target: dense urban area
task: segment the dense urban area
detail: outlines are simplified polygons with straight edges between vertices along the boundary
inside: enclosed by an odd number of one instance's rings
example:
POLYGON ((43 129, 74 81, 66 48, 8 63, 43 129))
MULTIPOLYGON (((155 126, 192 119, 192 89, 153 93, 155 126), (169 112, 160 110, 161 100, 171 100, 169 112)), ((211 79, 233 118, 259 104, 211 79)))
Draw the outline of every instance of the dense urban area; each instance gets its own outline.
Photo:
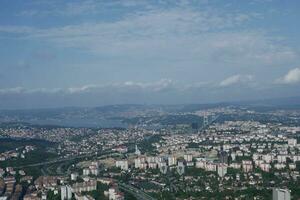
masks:
MULTIPOLYGON (((23 113, 1 114, 0 143, 0 200, 10 199, 39 200, 73 199, 82 200, 102 199, 117 200, 186 199, 285 199, 300 199, 300 113, 298 109, 282 108, 273 109, 267 108, 240 106, 217 105, 205 107, 191 106, 177 109, 148 107, 144 109, 137 106, 102 108, 101 114, 127 125, 123 127, 80 127, 36 124, 25 122, 29 117, 32 123, 33 114, 28 117, 23 113)), ((76 115, 86 116, 91 110, 80 112, 76 109, 76 114, 64 111, 64 118, 76 115)), ((43 114, 39 113, 35 120, 42 118, 43 114)), ((54 116, 59 116, 62 121, 61 113, 54 116)))
POLYGON ((300 200, 300 0, 0 0, 0 200, 300 200))

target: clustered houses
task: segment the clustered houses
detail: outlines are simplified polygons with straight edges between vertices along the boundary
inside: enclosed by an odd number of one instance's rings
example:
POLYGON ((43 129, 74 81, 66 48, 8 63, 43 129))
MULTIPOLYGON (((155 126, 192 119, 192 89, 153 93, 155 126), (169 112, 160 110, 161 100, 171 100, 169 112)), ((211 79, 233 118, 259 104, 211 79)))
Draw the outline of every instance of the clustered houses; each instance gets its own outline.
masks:
MULTIPOLYGON (((61 177, 46 176, 42 176, 38 178, 35 182, 35 187, 39 190, 49 190, 54 191, 55 194, 58 194, 58 191, 60 191, 61 199, 65 199, 69 200, 74 196, 76 200, 94 200, 93 196, 87 195, 83 195, 82 192, 89 192, 97 190, 97 182, 101 182, 103 184, 109 185, 112 187, 108 191, 104 191, 104 195, 106 195, 111 200, 124 200, 124 194, 118 190, 118 186, 113 179, 105 178, 96 178, 99 173, 99 168, 100 166, 99 161, 91 161, 88 167, 82 169, 82 176, 75 172, 71 173, 70 178, 73 184, 66 184, 69 182, 64 179, 60 179, 61 177), (79 182, 77 181, 80 176, 83 180, 83 182, 79 182)), ((32 193, 26 196, 33 198, 36 193, 32 193)))
POLYGON ((95 161, 94 161, 91 163, 92 164, 87 167, 89 168, 83 168, 83 175, 86 176, 93 175, 97 176, 99 173, 99 162, 95 161))
MULTIPOLYGON (((134 159, 134 168, 143 170, 150 169, 160 169, 161 173, 165 173, 170 169, 175 169, 176 167, 178 174, 183 174, 184 172, 185 167, 191 167, 195 166, 196 168, 200 168, 204 169, 208 171, 217 171, 217 169, 220 173, 220 176, 224 176, 226 173, 228 165, 223 163, 213 161, 209 161, 203 158, 195 158, 196 162, 193 161, 193 156, 190 154, 186 154, 183 159, 181 158, 177 158, 177 157, 173 155, 157 156, 140 156, 134 159)), ((127 160, 117 160, 116 163, 116 167, 118 167, 122 169, 123 170, 128 170, 128 164, 127 160)))
POLYGON ((117 146, 113 148, 112 147, 112 151, 115 151, 121 153, 127 153, 128 149, 126 146, 122 145, 118 146, 117 146))
POLYGON ((42 188, 49 189, 53 189, 57 186, 60 181, 63 181, 62 177, 54 176, 41 176, 34 181, 35 188, 40 189, 44 189, 42 188))
MULTIPOLYGON (((178 169, 193 168, 199 168, 209 172, 214 172, 223 180, 234 180, 233 184, 251 185, 260 184, 264 182, 261 171, 268 173, 273 173, 278 177, 282 177, 295 180, 300 177, 296 164, 299 160, 300 152, 300 146, 294 136, 284 132, 278 132, 278 124, 262 124, 258 122, 248 121, 236 121, 234 122, 226 122, 222 124, 215 124, 211 126, 202 134, 190 134, 186 135, 180 134, 163 134, 160 142, 153 144, 157 150, 157 155, 146 156, 147 154, 138 156, 131 163, 129 157, 127 164, 132 163, 129 167, 139 169, 147 173, 148 169, 160 169, 161 173, 165 174, 171 169, 176 169, 179 174, 186 172, 178 169), (228 174, 231 169, 236 171, 236 175, 228 174), (240 183, 243 179, 245 182, 240 183)), ((116 161, 116 166, 122 168, 123 163, 127 160, 116 161)), ((154 176, 151 180, 159 184, 164 184, 154 176)), ((143 172, 133 172, 140 174, 135 176, 143 180, 143 172)), ((198 180, 195 176, 193 180, 198 180)), ((227 187, 233 187, 233 185, 227 187)))
MULTIPOLYGON (((252 171, 254 167, 260 168, 262 170, 267 172, 271 170, 272 168, 279 169, 289 168, 291 170, 295 170, 295 164, 299 159, 300 154, 299 147, 296 139, 285 136, 281 134, 273 134, 272 130, 274 129, 275 125, 264 125, 257 122, 238 121, 232 122, 230 121, 223 124, 216 124, 211 126, 206 132, 206 134, 198 135, 190 135, 186 136, 182 135, 170 135, 164 136, 164 144, 159 148, 159 152, 165 152, 169 151, 176 152, 179 150, 186 150, 189 143, 193 143, 198 144, 199 148, 204 152, 215 150, 219 152, 223 151, 227 152, 231 159, 229 166, 236 169, 243 169, 244 172, 252 171), (235 131, 235 134, 229 134, 235 131), (239 157, 239 161, 235 160, 239 157)), ((200 159, 195 163, 197 168, 200 166, 207 170, 214 170, 216 167, 214 162, 206 161, 200 159)), ((189 162, 187 158, 184 159, 189 162)))
POLYGON ((135 159, 134 160, 134 167, 140 169, 146 169, 148 168, 155 169, 159 168, 165 164, 166 164, 166 162, 170 160, 169 165, 169 166, 173 165, 172 166, 176 164, 176 158, 172 157, 173 158, 168 159, 168 157, 164 157, 148 156, 150 157, 145 156, 141 156, 135 159))
POLYGON ((6 197, 10 197, 15 196, 14 192, 16 187, 19 185, 16 185, 16 179, 12 176, 9 177, 5 177, 3 180, 3 184, 4 182, 3 186, 5 186, 5 191, 4 196, 6 197))
POLYGON ((96 153, 101 149, 105 151, 105 150, 109 150, 121 153, 126 153, 129 149, 124 145, 133 140, 135 141, 139 141, 143 140, 145 134, 152 134, 152 131, 138 130, 98 130, 98 131, 91 133, 87 135, 84 135, 84 139, 77 141, 72 140, 72 137, 68 138, 61 142, 61 153, 67 156, 81 155, 85 154, 96 153))
POLYGON ((78 183, 73 184, 71 187, 71 191, 74 193, 78 193, 91 191, 96 190, 97 183, 96 180, 89 180, 89 181, 78 183))
POLYGON ((53 129, 44 128, 24 127, 25 128, 19 127, 21 128, 0 128, 0 131, 2 135, 3 136, 15 138, 23 138, 42 139, 54 142, 62 142, 68 138, 81 136, 85 134, 89 134, 93 132, 89 129, 85 128, 75 129, 77 128, 51 128, 53 129))
POLYGON ((210 160, 208 160, 204 158, 196 158, 196 162, 195 167, 198 168, 205 169, 203 170, 210 171, 216 171, 217 169, 217 165, 219 164, 210 160))
POLYGON ((34 183, 35 187, 34 191, 29 193, 24 196, 24 199, 33 199, 42 200, 45 198, 40 198, 38 194, 39 193, 45 194, 44 193, 44 191, 54 191, 54 194, 58 194, 59 189, 60 190, 62 198, 63 199, 70 199, 72 198, 72 194, 74 193, 77 200, 87 200, 94 199, 89 196, 83 195, 81 195, 81 192, 84 192, 93 191, 97 189, 97 181, 92 179, 89 179, 88 181, 77 183, 77 182, 70 186, 69 185, 65 186, 64 185, 60 186, 62 184, 64 184, 65 180, 60 177, 50 176, 40 176, 34 183))
MULTIPOLYGON (((122 153, 126 153, 127 149, 126 144, 132 141, 138 142, 143 140, 146 135, 151 135, 156 134, 155 131, 142 129, 126 129, 122 130, 106 129, 95 130, 90 128, 53 128, 49 129, 37 128, 0 128, 0 135, 4 137, 37 139, 41 139, 52 142, 56 142, 60 144, 58 150, 60 155, 62 155, 65 157, 77 155, 89 154, 98 152, 99 149, 106 150, 111 150, 122 153), (78 140, 77 138, 83 138, 78 140)), ((24 156, 23 154, 12 151, 0 155, 0 161, 8 159, 10 157, 24 156)))
POLYGON ((224 163, 217 162, 208 160, 204 158, 197 158, 196 161, 195 167, 203 169, 207 171, 217 171, 217 172, 220 177, 224 177, 224 176, 227 172, 228 165, 224 163))
MULTIPOLYGON (((296 163, 300 158, 299 146, 296 139, 287 137, 280 134, 274 135, 270 133, 272 127, 268 127, 257 122, 236 122, 227 122, 221 125, 214 125, 209 129, 207 134, 195 136, 196 135, 168 135, 164 136, 163 145, 159 145, 159 149, 160 155, 156 156, 140 156, 134 159, 134 167, 140 169, 159 169, 172 167, 178 165, 178 158, 174 155, 161 155, 165 152, 170 151, 175 153, 181 150, 185 152, 183 156, 185 166, 190 167, 194 166, 197 168, 201 168, 207 171, 214 171, 218 172, 222 178, 226 174, 227 168, 240 169, 245 173, 252 172, 256 167, 263 171, 268 172, 273 169, 279 170, 283 169, 296 170, 296 163), (211 160, 204 157, 197 157, 192 154, 195 152, 189 152, 187 145, 188 142, 198 143, 203 152, 216 151, 217 153, 224 152, 230 157, 230 162, 226 161, 224 164, 222 160, 211 160), (238 128, 240 132, 251 131, 247 134, 227 134, 227 131, 231 131, 238 128), (193 160, 193 155, 195 157, 195 163, 193 160), (221 135, 218 131, 222 132, 221 135)), ((124 170, 128 170, 128 163, 125 159, 116 161, 116 166, 124 170)))
MULTIPOLYGON (((64 191, 60 185, 65 183, 65 177, 53 176, 39 176, 34 182, 34 188, 30 188, 33 190, 31 192, 29 189, 24 197, 24 199, 44 200, 48 199, 47 198, 47 191, 52 191, 55 193, 53 194, 58 194, 60 189, 61 191, 62 197, 67 191, 67 189, 64 193, 64 191)), ((69 196, 70 198, 70 193, 69 196)))
MULTIPOLYGON (((27 191, 23 191, 22 185, 17 184, 15 177, 11 176, 8 176, 3 179, 0 179, 0 194, 1 200, 15 199, 19 199, 24 192, 25 194, 23 198, 26 200, 47 200, 47 192, 52 191, 56 195, 61 195, 61 199, 65 199, 69 200, 74 196, 76 200, 94 200, 94 198, 88 195, 83 195, 82 192, 89 192, 97 190, 97 182, 101 182, 103 184, 109 185, 112 187, 108 191, 103 193, 106 195, 112 200, 124 200, 124 194, 119 191, 116 183, 114 183, 114 180, 106 178, 97 178, 82 176, 84 182, 78 182, 76 181, 72 184, 68 184, 68 180, 64 177, 54 176, 40 176, 33 182, 32 186, 27 189, 27 191), (3 194, 4 190, 6 192, 3 194)), ((22 177, 25 179, 22 181, 29 181, 30 184, 33 178, 28 176, 29 177, 22 177)), ((93 166, 96 164, 93 162, 93 166)))
MULTIPOLYGON (((56 195, 60 194, 67 199, 74 195, 77 200, 90 200, 94 198, 81 192, 88 192, 96 190, 99 182, 109 185, 109 189, 104 194, 111 200, 124 200, 124 195, 114 183, 116 179, 121 178, 124 174, 129 184, 142 188, 142 190, 156 193, 161 192, 199 192, 203 191, 210 192, 222 191, 229 189, 246 190, 249 186, 258 188, 269 187, 268 189, 276 183, 272 180, 267 180, 264 185, 264 174, 272 175, 286 183, 299 180, 300 176, 297 165, 300 160, 300 147, 295 136, 300 131, 300 127, 287 127, 277 123, 263 123, 252 121, 228 121, 210 124, 204 131, 185 134, 175 127, 163 129, 157 132, 143 129, 103 129, 99 130, 80 128, 66 128, 38 129, 34 128, 6 129, 1 133, 15 137, 39 138, 60 143, 58 151, 64 157, 88 154, 96 155, 100 148, 105 151, 105 155, 97 157, 106 168, 100 166, 98 161, 85 161, 83 165, 70 172, 70 177, 50 176, 41 176, 34 181, 33 177, 27 175, 24 170, 11 167, 0 168, 0 195, 8 197, 17 197, 25 191, 24 199, 38 200, 45 199, 47 192, 51 191, 56 195), (136 147, 135 153, 132 152, 133 148, 127 148, 128 143, 134 142, 138 145, 143 140, 159 133, 159 139, 150 145, 155 151, 147 152, 143 147, 142 152, 136 147), (28 190, 20 192, 20 182, 27 182, 30 186, 28 190), (111 169, 112 165, 121 170, 111 169), (141 186, 144 181, 146 186, 141 186), (106 165, 102 163, 110 163, 106 165)), ((2 153, 0 159, 16 158, 26 158, 26 153, 33 150, 34 146, 27 146, 18 150, 2 153)), ((205 116, 218 112, 234 113, 235 109, 230 110, 213 110, 204 113, 200 112, 196 115, 205 116)))
POLYGON ((109 190, 104 192, 105 196, 107 196, 109 200, 124 200, 124 193, 120 192, 116 185, 113 185, 113 186, 109 188, 109 190))
POLYGON ((2 194, 4 199, 7 198, 13 198, 18 199, 20 196, 22 192, 22 188, 19 183, 17 183, 15 176, 18 175, 20 176, 20 182, 30 182, 32 181, 32 177, 30 176, 25 176, 24 177, 25 173, 23 170, 15 171, 14 168, 10 167, 8 167, 5 169, 0 168, 0 198, 2 194), (4 194, 2 193, 5 192, 4 194))
POLYGON ((127 171, 128 169, 128 161, 126 160, 119 160, 117 161, 116 162, 116 167, 120 168, 122 170, 127 171))
POLYGON ((72 186, 67 185, 61 186, 61 194, 63 199, 63 197, 66 199, 71 199, 73 193, 74 195, 76 200, 94 200, 94 198, 88 195, 82 195, 82 192, 88 192, 97 190, 97 182, 100 182, 104 184, 109 185, 111 186, 108 191, 104 191, 104 195, 108 197, 111 200, 124 200, 124 194, 118 190, 118 186, 114 181, 114 180, 106 178, 100 178, 96 179, 92 178, 90 178, 86 180, 88 181, 81 182, 77 182, 71 185, 72 186))
POLYGON ((24 159, 27 153, 29 153, 31 151, 35 150, 35 147, 34 146, 26 145, 28 146, 16 148, 15 150, 5 151, 7 152, 0 153, 0 164, 2 160, 3 161, 8 160, 10 159, 15 158, 20 158, 24 159))

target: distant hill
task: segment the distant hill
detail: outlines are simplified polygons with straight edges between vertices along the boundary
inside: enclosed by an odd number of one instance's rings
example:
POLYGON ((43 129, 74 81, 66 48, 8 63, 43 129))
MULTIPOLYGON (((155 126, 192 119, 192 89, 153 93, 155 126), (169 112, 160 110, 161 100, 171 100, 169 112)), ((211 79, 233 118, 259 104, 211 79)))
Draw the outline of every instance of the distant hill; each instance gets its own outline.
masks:
POLYGON ((200 104, 163 105, 150 105, 134 104, 110 105, 95 107, 71 107, 57 108, 39 109, 17 110, 0 110, 0 123, 15 122, 20 123, 25 122, 38 125, 45 125, 43 124, 59 126, 105 126, 109 127, 117 124, 119 127, 124 119, 131 119, 137 117, 152 117, 166 115, 172 115, 184 112, 194 112, 194 111, 212 108, 233 106, 234 107, 244 107, 259 111, 268 111, 280 109, 300 109, 300 96, 294 97, 265 99, 246 101, 227 102, 200 104))

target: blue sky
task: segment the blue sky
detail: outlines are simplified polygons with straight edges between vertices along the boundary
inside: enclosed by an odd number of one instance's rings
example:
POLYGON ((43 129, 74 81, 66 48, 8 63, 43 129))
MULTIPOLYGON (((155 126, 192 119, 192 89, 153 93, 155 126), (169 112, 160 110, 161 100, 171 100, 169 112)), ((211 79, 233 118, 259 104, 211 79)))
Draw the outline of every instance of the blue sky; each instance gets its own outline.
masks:
POLYGON ((93 106, 111 104, 136 103, 147 104, 202 103, 293 96, 299 95, 300 87, 300 14, 299 10, 300 2, 296 0, 287 1, 275 0, 192 0, 188 1, 164 0, 149 1, 137 0, 103 1, 97 0, 73 1, 53 0, 49 1, 43 0, 1 0, 0 8, 0 108, 21 108, 79 106, 93 106))

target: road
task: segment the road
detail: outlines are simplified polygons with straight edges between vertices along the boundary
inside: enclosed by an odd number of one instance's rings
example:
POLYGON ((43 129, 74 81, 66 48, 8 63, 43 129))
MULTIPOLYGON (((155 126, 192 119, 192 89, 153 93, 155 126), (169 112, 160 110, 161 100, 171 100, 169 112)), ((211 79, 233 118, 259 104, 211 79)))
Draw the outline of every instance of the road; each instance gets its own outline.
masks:
MULTIPOLYGON (((30 164, 29 165, 25 165, 16 167, 14 168, 17 168, 31 167, 42 166, 52 164, 68 161, 75 160, 75 159, 88 157, 95 156, 95 153, 90 153, 92 154, 87 154, 81 155, 65 158, 54 159, 54 160, 42 162, 30 164)), ((113 152, 109 150, 109 151, 102 152, 97 154, 98 156, 100 155, 104 155, 112 153, 113 152)))
POLYGON ((119 188, 131 194, 137 198, 139 200, 157 200, 146 193, 139 189, 130 185, 129 185, 122 183, 119 182, 118 184, 119 188))

